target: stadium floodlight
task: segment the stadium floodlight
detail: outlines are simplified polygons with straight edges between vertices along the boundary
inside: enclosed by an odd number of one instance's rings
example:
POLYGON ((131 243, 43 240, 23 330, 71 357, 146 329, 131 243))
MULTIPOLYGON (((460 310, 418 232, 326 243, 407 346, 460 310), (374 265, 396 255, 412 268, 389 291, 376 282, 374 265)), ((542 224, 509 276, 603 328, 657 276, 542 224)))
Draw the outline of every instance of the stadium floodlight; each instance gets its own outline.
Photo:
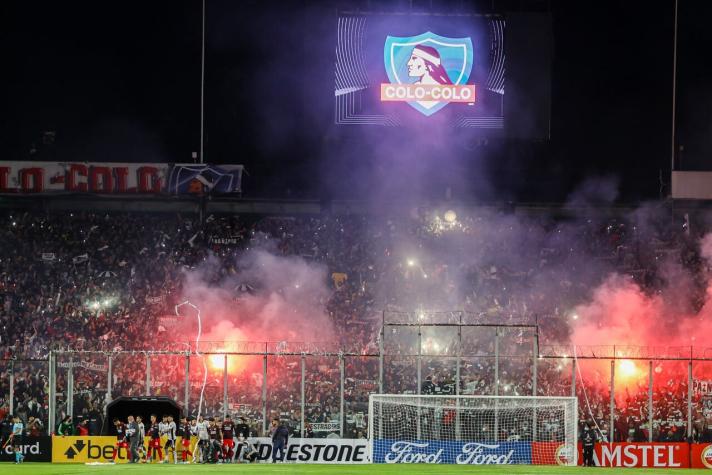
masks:
POLYGON ((371 394, 369 400, 369 439, 371 462, 376 463, 428 463, 485 465, 498 464, 577 465, 577 399, 572 397, 475 396, 371 394))

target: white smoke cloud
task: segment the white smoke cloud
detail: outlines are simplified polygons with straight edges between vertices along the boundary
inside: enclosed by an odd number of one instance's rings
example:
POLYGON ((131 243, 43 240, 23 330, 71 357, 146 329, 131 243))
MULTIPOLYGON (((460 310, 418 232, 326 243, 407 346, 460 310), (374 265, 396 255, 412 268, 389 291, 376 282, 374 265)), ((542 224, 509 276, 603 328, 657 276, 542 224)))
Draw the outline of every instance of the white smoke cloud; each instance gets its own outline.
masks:
POLYGON ((215 270, 219 265, 218 258, 211 257, 199 268, 185 273, 184 297, 200 307, 203 315, 204 341, 280 341, 329 342, 335 338, 332 322, 325 309, 329 296, 326 267, 320 264, 310 263, 300 257, 286 257, 276 255, 264 250, 250 250, 240 257, 235 264, 236 272, 216 281, 215 270))

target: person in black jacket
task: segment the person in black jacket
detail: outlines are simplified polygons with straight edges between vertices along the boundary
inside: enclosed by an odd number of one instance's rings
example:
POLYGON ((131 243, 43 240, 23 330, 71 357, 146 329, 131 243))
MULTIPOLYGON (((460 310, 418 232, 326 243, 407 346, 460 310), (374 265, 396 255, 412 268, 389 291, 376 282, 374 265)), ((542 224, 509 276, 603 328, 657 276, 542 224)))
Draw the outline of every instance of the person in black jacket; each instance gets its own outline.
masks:
POLYGON ((4 445, 4 442, 8 440, 12 431, 12 427, 13 423, 12 421, 12 417, 9 413, 4 420, 0 421, 0 446, 4 445))
POLYGON ((272 422, 272 463, 276 463, 276 460, 283 461, 289 437, 289 429, 283 424, 281 424, 279 419, 275 418, 272 422))
POLYGON ((588 421, 584 426, 581 437, 583 449, 583 465, 589 467, 595 466, 593 457, 594 453, 594 448, 598 438, 596 432, 593 428, 592 421, 588 421))
POLYGON ((241 435, 246 438, 250 437, 250 428, 247 423, 247 419, 244 416, 239 418, 240 422, 235 426, 235 436, 238 437, 241 435))

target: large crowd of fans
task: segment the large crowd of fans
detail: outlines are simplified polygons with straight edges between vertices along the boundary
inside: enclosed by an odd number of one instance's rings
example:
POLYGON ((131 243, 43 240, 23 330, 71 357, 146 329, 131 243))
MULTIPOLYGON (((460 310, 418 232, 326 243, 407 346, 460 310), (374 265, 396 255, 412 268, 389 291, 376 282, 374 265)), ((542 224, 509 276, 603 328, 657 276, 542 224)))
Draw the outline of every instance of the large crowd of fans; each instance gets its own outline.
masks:
MULTIPOLYGON (((426 334, 394 327, 380 335, 383 318, 467 319, 471 322, 538 324, 542 340, 563 344, 569 335, 561 316, 586 297, 608 272, 624 273, 648 291, 660 284, 659 267, 672 259, 696 275, 703 266, 696 243, 699 237, 688 224, 676 226, 646 218, 644 224, 630 217, 572 220, 534 217, 524 220, 505 213, 460 214, 417 209, 405 217, 325 216, 264 217, 208 215, 202 222, 195 216, 142 213, 3 213, 0 224, 0 421, 8 414, 11 372, 15 412, 40 433, 48 423, 48 352, 53 349, 101 351, 105 353, 61 353, 57 361, 58 421, 67 414, 68 367, 73 367, 73 413, 76 424, 85 419, 92 433, 103 431, 103 411, 110 398, 152 392, 184 401, 186 356, 149 354, 158 336, 166 333, 161 318, 180 300, 186 270, 217 261, 209 277, 215 285, 225 278, 240 279, 236 259, 250 248, 266 246, 277 255, 294 256, 323 266, 330 295, 324 306, 336 332, 335 346, 344 349, 344 415, 340 406, 340 357, 319 355, 302 357, 269 355, 267 367, 267 412, 287 420, 297 434, 304 409, 305 434, 317 437, 336 436, 343 420, 345 437, 366 437, 368 394, 378 391, 379 346, 384 346, 384 393, 455 394, 457 385, 455 356, 460 349, 460 394, 530 395, 534 393, 531 336, 526 329, 509 330, 499 341, 499 367, 495 373, 493 328, 472 329, 465 335, 445 331, 426 334), (113 356, 110 393, 107 354, 121 349, 113 356), (421 341, 420 380, 416 356, 421 341), (147 358, 151 360, 151 378, 146 378, 147 358), (302 371, 305 375, 303 407, 301 397, 302 371)), ((649 424, 647 381, 632 382, 615 391, 614 439, 676 441, 687 438, 687 372, 664 371, 667 383, 654 386, 652 428, 649 424)), ((240 369, 228 375, 229 411, 248 416, 257 435, 262 431, 262 355, 241 357, 240 369)), ((223 409, 223 372, 209 369, 204 392, 201 357, 190 355, 189 411, 220 415, 223 409)), ((581 421, 592 419, 607 434, 611 418, 609 383, 604 370, 599 377, 577 382, 581 421)), ((537 361, 537 395, 572 395, 571 359, 537 361)), ((712 408, 701 394, 693 395, 693 438, 712 441, 712 408)), ((249 279, 234 289, 237 300, 242 292, 261 292, 249 279)), ((499 437, 519 437, 526 429, 508 427, 499 437)), ((690 305, 700 307, 705 294, 704 286, 690 305)), ((542 421, 556 439, 557 424, 542 421)))

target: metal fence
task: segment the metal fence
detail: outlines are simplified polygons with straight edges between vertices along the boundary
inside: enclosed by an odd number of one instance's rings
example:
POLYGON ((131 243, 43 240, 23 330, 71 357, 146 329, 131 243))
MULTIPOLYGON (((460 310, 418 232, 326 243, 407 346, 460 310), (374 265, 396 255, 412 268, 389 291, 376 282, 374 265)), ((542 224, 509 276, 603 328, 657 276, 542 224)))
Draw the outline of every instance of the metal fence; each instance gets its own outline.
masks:
POLYGON ((272 416, 287 421, 295 434, 317 437, 336 436, 357 438, 367 436, 369 393, 578 396, 581 419, 594 419, 611 440, 651 441, 685 439, 712 440, 712 431, 707 429, 712 418, 712 350, 703 348, 595 347, 547 346, 539 348, 536 327, 527 325, 404 324, 384 323, 378 350, 370 355, 341 351, 326 345, 278 342, 270 343, 224 343, 182 344, 180 351, 166 350, 101 352, 72 350, 53 350, 45 360, 0 360, 0 407, 10 412, 39 418, 50 433, 65 415, 89 420, 92 432, 101 432, 105 405, 118 396, 145 395, 167 395, 181 403, 186 414, 246 416, 257 433, 264 433, 272 416))
POLYGON ((266 433, 269 419, 276 417, 287 421, 294 433, 307 436, 325 437, 330 434, 356 438, 366 434, 368 395, 378 390, 378 355, 337 352, 327 346, 280 342, 274 343, 204 342, 198 347, 187 345, 184 351, 161 350, 102 352, 69 350, 53 351, 44 364, 48 374, 47 397, 47 424, 54 428, 65 415, 86 417, 97 408, 102 408, 115 397, 138 395, 166 395, 178 401, 186 414, 224 417, 227 413, 248 418, 257 433, 266 433))

